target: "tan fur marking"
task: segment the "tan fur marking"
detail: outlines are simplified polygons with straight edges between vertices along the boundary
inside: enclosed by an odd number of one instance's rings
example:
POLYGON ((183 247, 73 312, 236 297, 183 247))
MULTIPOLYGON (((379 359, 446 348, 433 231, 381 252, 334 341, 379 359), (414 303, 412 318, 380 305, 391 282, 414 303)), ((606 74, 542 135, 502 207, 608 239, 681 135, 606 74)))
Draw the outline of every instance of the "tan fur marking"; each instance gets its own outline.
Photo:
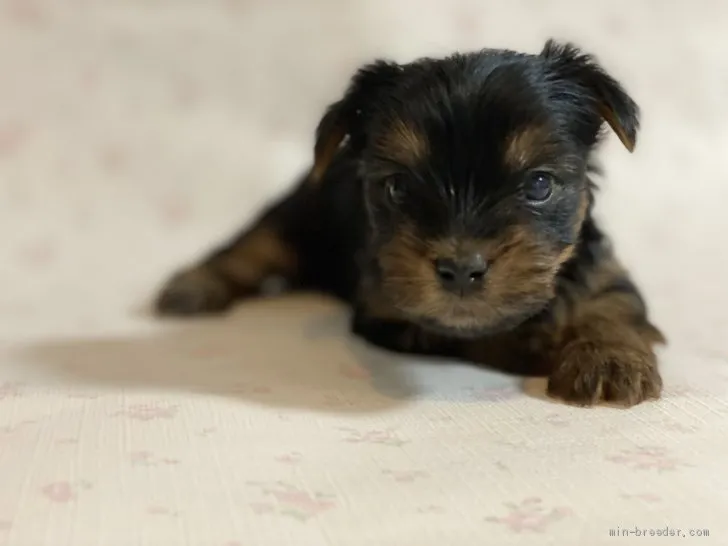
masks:
POLYGON ((609 125, 618 137, 621 142, 630 153, 634 151, 635 145, 635 141, 628 136, 616 116, 613 110, 604 104, 599 104, 599 111, 602 117, 609 125))
POLYGON ((529 168, 542 155, 544 146, 548 144, 549 132, 545 127, 537 126, 532 126, 514 133, 509 139, 506 146, 504 159, 507 166, 515 170, 529 168))
POLYGON ((413 166, 426 157, 428 150, 428 143, 425 136, 402 120, 396 119, 390 126, 381 138, 378 145, 382 152, 396 161, 409 166, 413 166))
POLYGON ((569 245, 563 250, 561 252, 558 256, 556 261, 554 265, 555 269, 557 270, 573 256, 576 246, 574 245, 569 245))
POLYGON ((410 227, 401 228, 397 235, 380 250, 379 259, 384 275, 383 288, 395 308, 406 309, 408 313, 431 318, 451 327, 467 328, 494 325, 508 318, 528 311, 532 305, 546 304, 553 295, 555 276, 559 266, 574 250, 570 248, 558 255, 542 246, 524 226, 517 226, 503 232, 497 240, 459 240, 449 239, 422 241, 410 227), (490 263, 483 290, 465 301, 443 290, 435 272, 434 261, 439 258, 457 258, 475 252, 481 253, 490 263))
POLYGON ((296 266, 296 260, 295 255, 288 246, 283 243, 275 231, 265 226, 260 226, 251 232, 224 256, 220 258, 217 266, 222 272, 241 284, 247 284, 256 285, 267 276, 279 273, 289 274, 296 266))
POLYGON ((577 235, 579 231, 580 231, 584 221, 586 219, 589 207, 589 198, 587 192, 583 191, 580 197, 578 212, 578 220, 574 225, 577 235))
POLYGON ((347 133, 343 127, 335 127, 330 134, 325 137, 321 142, 316 144, 315 151, 314 163, 309 176, 309 182, 318 183, 322 178, 330 165, 347 133))

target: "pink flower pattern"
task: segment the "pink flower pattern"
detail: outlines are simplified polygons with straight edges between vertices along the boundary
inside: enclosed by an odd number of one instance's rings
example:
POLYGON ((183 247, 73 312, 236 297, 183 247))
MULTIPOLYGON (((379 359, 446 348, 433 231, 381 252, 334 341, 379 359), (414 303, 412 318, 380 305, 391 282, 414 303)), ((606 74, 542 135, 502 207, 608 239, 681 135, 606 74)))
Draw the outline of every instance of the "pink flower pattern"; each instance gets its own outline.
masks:
POLYGON ((122 145, 116 144, 110 144, 100 153, 99 160, 104 169, 109 173, 114 174, 119 174, 128 166, 129 160, 129 153, 122 145))
POLYGON ((322 405, 327 408, 336 409, 348 409, 355 408, 360 405, 357 401, 345 395, 337 393, 328 393, 323 396, 322 405))
POLYGON ((561 428, 565 428, 570 426, 570 422, 561 415, 554 413, 545 415, 544 422, 554 427, 561 428))
POLYGON ((38 240, 30 243, 20 248, 18 254, 18 262, 25 265, 27 267, 40 270, 50 266, 55 258, 55 245, 49 240, 38 240))
POLYGON ((535 497, 525 499, 519 503, 510 502, 504 503, 507 509, 507 514, 504 516, 490 516, 485 518, 486 521, 503 525, 515 533, 527 532, 544 533, 548 527, 557 522, 572 514, 572 510, 566 507, 547 508, 543 503, 542 499, 535 497))
POLYGON ((153 404, 134 404, 125 409, 118 412, 114 415, 120 416, 124 416, 130 419, 138 421, 151 421, 163 419, 172 419, 176 417, 178 409, 177 406, 164 406, 153 404))
POLYGON ((9 0, 7 6, 7 12, 11 19, 17 23, 32 26, 39 26, 45 23, 47 19, 47 15, 38 0, 9 0))
POLYGON ((411 483, 421 478, 425 478, 429 476, 427 472, 416 470, 392 470, 386 469, 382 471, 383 475, 391 477, 395 482, 402 483, 411 483))
POLYGON ((250 505, 255 514, 274 514, 293 518, 302 521, 308 520, 337 506, 335 495, 318 492, 309 492, 286 482, 278 481, 273 483, 248 482, 250 486, 260 489, 264 496, 273 500, 271 501, 257 502, 250 505))
POLYGON ((65 438, 60 438, 55 441, 55 444, 59 446, 66 446, 77 445, 80 443, 79 438, 67 437, 63 437, 65 438))
POLYGON ((658 503, 662 501, 661 497, 655 494, 651 493, 641 493, 629 494, 625 493, 620 496, 625 499, 634 499, 642 501, 646 503, 658 503))
POLYGON ((700 427, 690 424, 689 425, 683 424, 675 420, 668 417, 663 417, 657 420, 651 421, 651 423, 663 430, 671 433, 688 434, 692 434, 699 431, 700 427))
POLYGON ((368 381, 371 377, 371 373, 363 367, 348 364, 340 366, 340 373, 344 378, 360 381, 368 381))
POLYGON ((431 504, 423 506, 417 508, 417 512, 421 514, 445 514, 447 511, 443 506, 434 504, 431 504))
POLYGON ((90 489, 92 483, 85 481, 74 483, 67 481, 58 481, 46 484, 41 489, 41 494, 50 501, 57 504, 67 504, 77 499, 79 492, 90 489))
POLYGON ((29 136, 29 132, 28 128, 19 123, 0 124, 0 158, 6 156, 11 156, 17 153, 23 145, 29 136))
POLYGON ((28 426, 38 422, 34 420, 28 420, 12 425, 6 425, 0 428, 0 451, 7 446, 13 446, 17 445, 21 442, 23 435, 22 431, 28 426))
POLYGON ((607 460, 638 470, 655 470, 659 473, 677 470, 682 466, 689 466, 688 464, 670 454, 666 448, 658 446, 643 446, 632 449, 623 449, 617 454, 608 456, 607 460))
POLYGON ((21 391, 22 384, 17 382, 4 382, 0 384, 0 402, 4 399, 14 397, 18 397, 22 395, 22 389, 21 391))
POLYGON ((302 454, 299 452, 288 452, 290 453, 285 453, 276 457, 275 459, 276 461, 284 464, 293 465, 298 464, 302 459, 302 454))
POLYGON ((525 440, 498 440, 495 442, 499 445, 504 446, 514 451, 525 451, 532 450, 533 448, 532 444, 525 440))
POLYGON ((537 426, 544 424, 557 428, 566 428, 570 426, 570 422, 563 415, 556 413, 548 413, 544 415, 535 415, 524 417, 523 421, 527 421, 537 426))
POLYGON ((344 441, 350 443, 379 444, 394 447, 401 447, 410 441, 399 437, 393 429, 382 429, 365 431, 349 428, 342 428, 341 430, 347 433, 344 441))
POLYGON ((68 399, 90 400, 94 400, 99 399, 100 395, 96 393, 86 392, 81 392, 77 393, 70 393, 66 395, 68 399))
POLYGON ((193 206, 191 202, 183 195, 179 193, 173 193, 165 196, 159 200, 158 207, 160 218, 165 225, 172 227, 183 225, 188 222, 192 214, 193 206))
POLYGON ((27 426, 37 424, 39 420, 32 419, 28 419, 30 420, 25 420, 17 423, 13 425, 7 425, 0 427, 0 433, 7 434, 11 434, 27 426))
POLYGON ((163 506, 159 505, 152 505, 147 507, 146 512, 148 515, 155 516, 164 516, 176 518, 180 515, 178 511, 173 510, 168 507, 163 506))
POLYGON ((181 462, 176 458, 162 457, 158 457, 150 451, 141 450, 143 451, 136 451, 129 454, 129 458, 132 464, 140 466, 145 466, 147 467, 164 465, 169 466, 177 465, 181 462))

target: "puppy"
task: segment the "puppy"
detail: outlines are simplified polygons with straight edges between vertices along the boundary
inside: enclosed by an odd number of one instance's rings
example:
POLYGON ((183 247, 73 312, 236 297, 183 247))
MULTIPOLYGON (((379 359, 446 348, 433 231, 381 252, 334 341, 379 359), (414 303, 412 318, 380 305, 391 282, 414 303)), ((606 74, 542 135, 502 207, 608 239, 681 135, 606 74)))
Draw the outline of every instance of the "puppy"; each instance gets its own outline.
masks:
POLYGON ((343 97, 328 108, 317 127, 313 166, 289 193, 265 210, 248 228, 198 262, 174 275, 161 290, 155 306, 162 315, 193 315, 224 311, 235 301, 260 294, 267 279, 283 278, 290 290, 316 290, 339 298, 353 306, 352 331, 370 343, 394 351, 463 359, 519 374, 548 376, 548 394, 582 406, 604 401, 630 406, 660 396, 662 384, 653 348, 665 339, 648 318, 646 305, 591 214, 595 195, 593 154, 608 125, 631 153, 639 129, 639 107, 595 59, 573 45, 549 40, 538 55, 490 49, 438 59, 425 58, 403 65, 381 61, 362 67, 353 77, 343 97))

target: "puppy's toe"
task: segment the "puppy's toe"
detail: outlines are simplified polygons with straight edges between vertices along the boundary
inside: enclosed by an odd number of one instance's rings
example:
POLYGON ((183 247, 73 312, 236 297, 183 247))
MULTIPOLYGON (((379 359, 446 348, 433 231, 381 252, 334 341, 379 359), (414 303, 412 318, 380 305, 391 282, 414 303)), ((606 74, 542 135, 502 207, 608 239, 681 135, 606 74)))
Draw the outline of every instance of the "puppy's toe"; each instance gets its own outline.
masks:
POLYGON ((202 268, 196 268, 176 274, 167 282, 160 292, 155 303, 156 312, 161 315, 172 316, 189 316, 221 312, 231 305, 233 298, 227 283, 213 272, 202 268))

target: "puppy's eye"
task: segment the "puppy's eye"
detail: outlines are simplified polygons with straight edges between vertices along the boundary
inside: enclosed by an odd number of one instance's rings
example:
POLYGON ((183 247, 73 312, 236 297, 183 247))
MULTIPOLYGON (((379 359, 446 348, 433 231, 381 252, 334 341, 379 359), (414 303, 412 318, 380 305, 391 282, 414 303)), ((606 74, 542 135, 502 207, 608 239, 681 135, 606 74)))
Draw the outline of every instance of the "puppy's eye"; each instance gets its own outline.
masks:
POLYGON ((401 178, 397 176, 390 176, 385 182, 385 190, 387 199, 390 203, 395 204, 400 204, 403 200, 404 196, 404 192, 403 185, 401 178))
POLYGON ((529 174, 524 185, 524 195, 527 200, 533 203, 542 203, 548 200, 552 194, 554 182, 554 176, 545 172, 534 172, 529 174))

